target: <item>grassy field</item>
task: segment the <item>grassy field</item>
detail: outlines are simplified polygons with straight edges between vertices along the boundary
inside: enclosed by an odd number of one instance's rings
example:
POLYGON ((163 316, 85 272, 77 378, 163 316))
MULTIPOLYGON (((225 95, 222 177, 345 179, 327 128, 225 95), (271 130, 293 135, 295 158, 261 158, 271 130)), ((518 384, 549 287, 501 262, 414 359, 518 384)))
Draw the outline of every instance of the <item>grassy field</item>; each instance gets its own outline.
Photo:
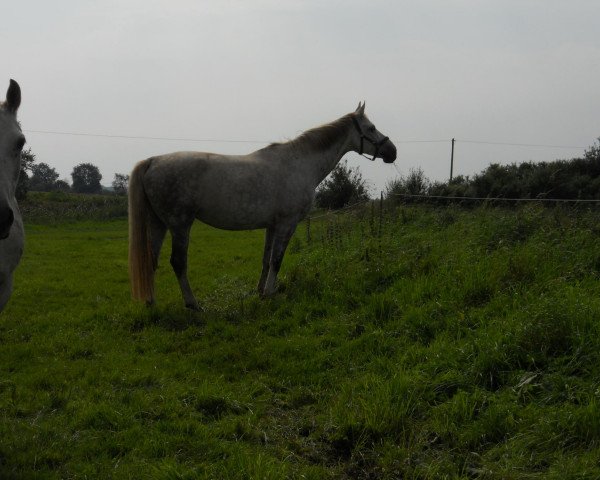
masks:
POLYGON ((300 227, 284 261, 280 294, 262 301, 253 293, 260 266, 262 232, 224 232, 195 224, 190 247, 190 280, 205 310, 197 313, 184 310, 177 283, 164 254, 158 276, 158 306, 151 309, 130 303, 127 274, 127 228, 125 219, 28 223, 26 252, 16 278, 16 292, 0 319, 0 478, 263 479, 294 478, 366 478, 600 479, 600 212, 531 206, 516 210, 410 206, 387 210, 381 223, 366 210, 311 222, 312 242, 307 243, 305 226, 300 227))

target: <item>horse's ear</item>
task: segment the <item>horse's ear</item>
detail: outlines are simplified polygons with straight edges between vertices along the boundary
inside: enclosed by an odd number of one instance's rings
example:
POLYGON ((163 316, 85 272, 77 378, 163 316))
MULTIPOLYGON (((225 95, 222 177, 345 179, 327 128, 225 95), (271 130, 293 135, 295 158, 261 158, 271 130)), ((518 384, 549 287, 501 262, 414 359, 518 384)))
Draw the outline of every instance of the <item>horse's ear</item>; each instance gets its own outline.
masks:
POLYGON ((358 105, 358 106, 355 112, 356 113, 363 116, 365 107, 365 103, 363 100, 362 105, 360 101, 358 105))
POLYGON ((9 87, 7 91, 6 98, 6 107, 11 113, 16 113, 21 103, 21 91, 20 87, 17 82, 12 79, 11 78, 9 87))

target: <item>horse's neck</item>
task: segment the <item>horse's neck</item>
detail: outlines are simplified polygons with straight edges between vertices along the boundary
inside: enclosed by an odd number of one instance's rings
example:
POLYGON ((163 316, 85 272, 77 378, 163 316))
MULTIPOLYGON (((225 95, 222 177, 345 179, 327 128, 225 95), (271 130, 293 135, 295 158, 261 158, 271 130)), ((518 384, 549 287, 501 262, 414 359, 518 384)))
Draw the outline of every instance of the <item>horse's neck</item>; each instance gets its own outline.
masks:
POLYGON ((349 135, 345 135, 338 140, 339 141, 333 143, 329 148, 322 150, 309 152, 302 160, 303 163, 310 165, 311 175, 313 179, 315 187, 332 171, 346 153, 352 150, 349 141, 349 135))

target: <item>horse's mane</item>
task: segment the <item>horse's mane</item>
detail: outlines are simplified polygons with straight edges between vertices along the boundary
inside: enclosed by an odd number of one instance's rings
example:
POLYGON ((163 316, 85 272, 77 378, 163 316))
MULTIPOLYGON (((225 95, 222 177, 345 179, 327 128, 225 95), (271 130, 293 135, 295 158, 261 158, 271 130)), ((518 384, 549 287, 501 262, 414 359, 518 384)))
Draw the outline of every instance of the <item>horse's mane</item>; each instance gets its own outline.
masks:
POLYGON ((297 137, 286 142, 278 142, 272 143, 265 148, 272 149, 290 146, 303 148, 311 150, 315 149, 320 150, 329 148, 335 142, 346 133, 348 128, 352 125, 352 112, 330 123, 315 127, 304 132, 297 137))

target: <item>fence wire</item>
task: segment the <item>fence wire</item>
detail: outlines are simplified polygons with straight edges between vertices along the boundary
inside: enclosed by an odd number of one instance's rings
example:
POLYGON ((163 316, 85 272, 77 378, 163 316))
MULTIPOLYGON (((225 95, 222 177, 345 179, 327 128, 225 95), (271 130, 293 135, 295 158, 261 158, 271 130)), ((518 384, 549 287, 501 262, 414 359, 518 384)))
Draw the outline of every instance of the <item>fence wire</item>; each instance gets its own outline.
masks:
POLYGON ((412 198, 435 199, 439 199, 459 201, 495 201, 518 202, 544 202, 567 203, 600 203, 600 199, 570 199, 548 198, 519 198, 497 197, 472 197, 429 195, 409 194, 387 194, 390 196, 412 198))

